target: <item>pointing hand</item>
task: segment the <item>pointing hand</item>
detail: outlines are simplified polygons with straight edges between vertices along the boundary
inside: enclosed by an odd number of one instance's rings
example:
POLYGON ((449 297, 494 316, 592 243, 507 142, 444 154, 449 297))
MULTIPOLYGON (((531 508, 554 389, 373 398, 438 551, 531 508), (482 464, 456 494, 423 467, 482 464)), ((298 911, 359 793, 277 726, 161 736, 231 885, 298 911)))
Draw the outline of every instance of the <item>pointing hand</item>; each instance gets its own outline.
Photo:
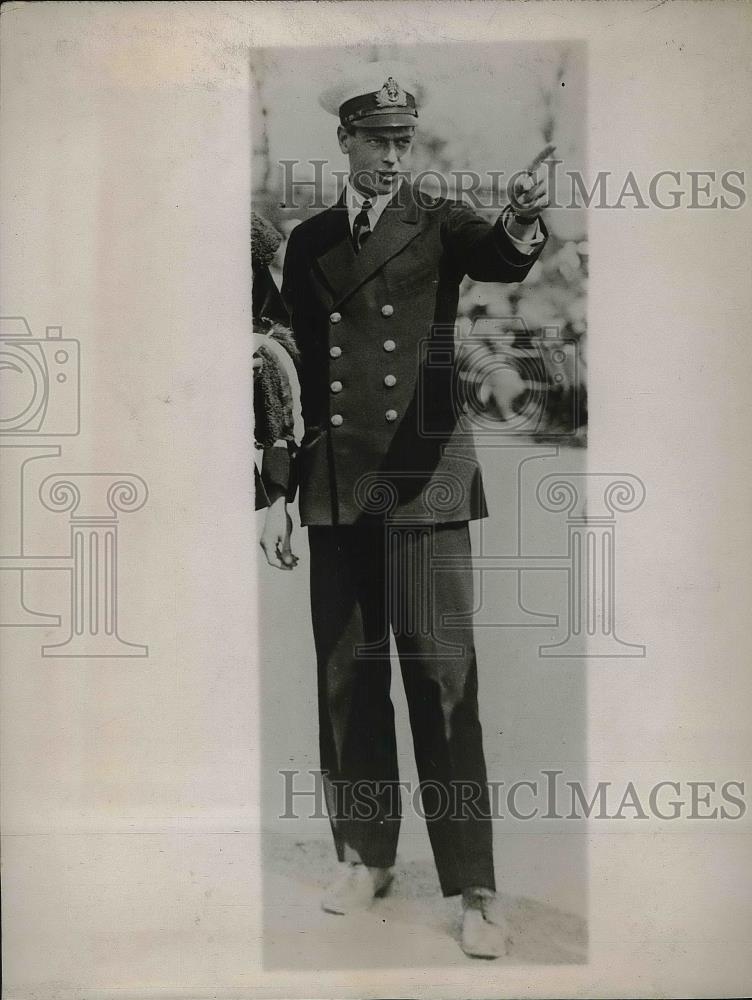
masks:
POLYGON ((548 204, 547 178, 545 172, 539 177, 538 170, 542 164, 557 148, 550 144, 544 147, 530 162, 523 172, 515 177, 510 200, 516 219, 521 222, 534 223, 548 204))

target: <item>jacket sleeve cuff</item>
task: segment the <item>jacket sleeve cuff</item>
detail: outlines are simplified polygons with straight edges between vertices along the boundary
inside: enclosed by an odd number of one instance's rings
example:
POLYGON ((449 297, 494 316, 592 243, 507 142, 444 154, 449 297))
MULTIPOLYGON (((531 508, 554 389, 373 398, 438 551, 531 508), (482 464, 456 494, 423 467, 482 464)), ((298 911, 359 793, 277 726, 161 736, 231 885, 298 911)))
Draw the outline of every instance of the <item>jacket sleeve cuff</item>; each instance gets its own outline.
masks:
POLYGON ((533 236, 524 239, 514 236, 510 230, 509 225, 514 216, 513 210, 511 205, 507 205, 501 215, 501 224, 504 229, 509 240, 515 248, 521 253, 525 255, 531 255, 545 240, 539 219, 535 219, 533 236))
POLYGON ((287 447, 271 447, 264 450, 262 461, 261 476, 262 482, 270 503, 282 496, 287 496, 291 486, 291 456, 287 447))
POLYGON ((548 233, 544 223, 539 219, 535 238, 531 241, 518 239, 510 235, 504 222, 508 211, 504 210, 493 225, 494 236, 497 249, 506 263, 522 268, 528 268, 540 253, 548 237, 548 233))

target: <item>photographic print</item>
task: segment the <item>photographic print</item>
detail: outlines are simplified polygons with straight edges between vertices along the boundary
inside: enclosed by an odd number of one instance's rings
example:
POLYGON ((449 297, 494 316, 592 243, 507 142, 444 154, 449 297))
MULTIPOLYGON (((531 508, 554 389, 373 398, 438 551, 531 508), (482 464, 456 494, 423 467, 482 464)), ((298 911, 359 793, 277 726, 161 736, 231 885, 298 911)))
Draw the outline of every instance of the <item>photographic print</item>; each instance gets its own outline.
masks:
POLYGON ((614 526, 587 529, 583 521, 587 400, 586 366, 588 242, 583 207, 550 207, 550 190, 583 175, 586 131, 586 50, 580 42, 260 50, 253 53, 254 106, 253 217, 257 503, 267 509, 261 541, 269 564, 258 567, 264 777, 266 960, 282 968, 334 966, 461 964, 475 957, 551 963, 586 961, 587 860, 582 838, 556 835, 579 817, 529 807, 584 780, 586 617, 619 654, 609 600, 587 607, 588 586, 602 586, 611 566, 582 567, 583 544, 611 545, 614 526))
POLYGON ((5 2, 0 13, 0 795, 3 1000, 303 1000, 311 998, 730 997, 749 994, 750 884, 749 460, 750 390, 750 5, 741 2, 359 1, 58 3, 5 2))

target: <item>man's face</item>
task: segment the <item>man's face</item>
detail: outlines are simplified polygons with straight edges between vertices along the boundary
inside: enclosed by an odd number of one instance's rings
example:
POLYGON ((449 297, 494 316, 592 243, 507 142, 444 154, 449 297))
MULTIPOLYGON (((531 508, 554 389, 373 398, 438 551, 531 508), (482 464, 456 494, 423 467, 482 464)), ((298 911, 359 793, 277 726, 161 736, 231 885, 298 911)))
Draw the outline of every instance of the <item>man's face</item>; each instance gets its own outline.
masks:
POLYGON ((388 194, 394 191, 400 175, 409 169, 414 136, 414 127, 355 128, 354 134, 349 134, 341 125, 337 131, 341 150, 349 156, 351 178, 356 188, 365 195, 375 195, 388 194))

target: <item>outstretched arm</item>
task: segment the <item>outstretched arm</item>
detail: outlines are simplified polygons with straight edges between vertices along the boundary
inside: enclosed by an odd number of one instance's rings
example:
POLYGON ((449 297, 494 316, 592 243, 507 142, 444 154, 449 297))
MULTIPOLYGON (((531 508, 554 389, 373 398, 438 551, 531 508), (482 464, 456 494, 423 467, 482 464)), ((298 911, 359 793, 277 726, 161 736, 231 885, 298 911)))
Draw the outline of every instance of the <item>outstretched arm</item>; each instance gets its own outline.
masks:
POLYGON ((555 147, 548 145, 515 178, 510 195, 510 202, 493 225, 488 223, 463 203, 458 203, 452 206, 442 227, 442 238, 445 248, 460 272, 478 281, 515 282, 523 280, 537 259, 546 241, 547 231, 539 216, 548 204, 546 175, 539 176, 539 168, 555 147))

